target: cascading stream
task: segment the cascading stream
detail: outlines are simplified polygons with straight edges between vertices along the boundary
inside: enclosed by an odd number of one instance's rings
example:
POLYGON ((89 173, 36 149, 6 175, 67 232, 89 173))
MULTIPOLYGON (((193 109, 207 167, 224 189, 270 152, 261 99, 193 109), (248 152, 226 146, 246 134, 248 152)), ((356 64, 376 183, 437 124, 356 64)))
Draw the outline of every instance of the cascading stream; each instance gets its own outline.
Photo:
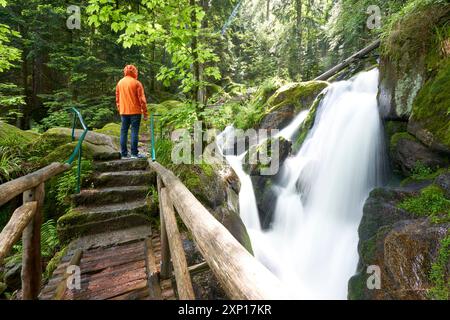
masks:
MULTIPOLYGON (((277 196, 277 203, 271 230, 261 230, 254 192, 250 177, 242 169, 243 156, 226 156, 227 160, 234 169, 241 180, 240 205, 240 214, 248 230, 256 257, 281 279, 295 299, 347 299, 348 279, 355 273, 358 261, 358 227, 362 217, 363 205, 371 190, 381 183, 384 153, 382 127, 377 107, 378 69, 359 74, 351 80, 334 83, 329 88, 317 112, 315 124, 298 154, 287 159, 282 168, 280 185, 274 186, 277 196)), ((295 130, 305 119, 307 113, 301 113, 293 123, 279 134, 289 139, 295 134, 295 130)), ((219 145, 223 145, 234 130, 230 126, 219 138, 219 145)))

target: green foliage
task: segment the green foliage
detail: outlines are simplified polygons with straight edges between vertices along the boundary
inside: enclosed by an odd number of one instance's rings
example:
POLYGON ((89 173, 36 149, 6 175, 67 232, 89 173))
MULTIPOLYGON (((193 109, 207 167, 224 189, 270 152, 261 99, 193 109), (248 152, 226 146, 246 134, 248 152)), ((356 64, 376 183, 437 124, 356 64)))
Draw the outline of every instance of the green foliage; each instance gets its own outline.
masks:
POLYGON ((255 127, 259 123, 263 116, 265 111, 265 107, 268 100, 280 87, 287 82, 277 77, 275 77, 265 80, 258 89, 255 94, 249 102, 244 104, 237 115, 236 115, 234 124, 236 128, 244 130, 255 127))
POLYGON ((20 88, 16 85, 12 83, 0 83, 0 119, 9 120, 17 118, 23 116, 18 107, 25 105, 25 98, 22 94, 22 88, 20 88))
POLYGON ((119 42, 126 48, 160 43, 170 55, 172 65, 164 65, 159 68, 158 80, 168 87, 171 81, 176 80, 180 82, 183 92, 188 92, 200 87, 204 88, 208 83, 207 79, 220 79, 220 72, 213 64, 220 60, 209 46, 208 38, 210 34, 203 32, 202 23, 205 17, 205 12, 202 7, 188 0, 178 0, 158 1, 142 0, 137 7, 134 1, 122 3, 107 2, 100 0, 90 0, 87 9, 90 24, 99 27, 103 24, 107 24, 114 32, 119 34, 119 42), (198 64, 205 64, 203 71, 204 79, 199 79, 194 70, 198 64))
POLYGON ((53 273, 57 268, 61 261, 61 260, 66 254, 68 250, 68 247, 66 246, 55 254, 48 263, 45 269, 45 271, 43 275, 43 282, 45 282, 50 279, 53 273))
POLYGON ((436 300, 444 300, 446 301, 450 299, 450 282, 449 275, 447 269, 448 262, 450 259, 450 235, 446 235, 448 236, 441 241, 440 249, 437 260, 432 266, 429 278, 433 285, 429 292, 430 298, 436 300))
MULTIPOLYGON (((58 177, 54 188, 49 193, 54 196, 57 205, 63 208, 69 208, 70 206, 69 196, 75 192, 77 185, 77 177, 78 163, 69 171, 58 177)), ((93 171, 93 163, 89 160, 82 160, 81 165, 81 181, 83 182, 92 175, 93 171)))
POLYGON ((388 56, 392 59, 399 59, 407 53, 412 57, 420 53, 428 53, 433 45, 434 34, 437 26, 441 24, 441 20, 445 22, 445 17, 450 11, 450 6, 446 0, 410 0, 388 19, 388 23, 384 26, 382 36, 384 54, 388 56))
POLYGON ((173 142, 169 139, 157 139, 155 149, 157 161, 163 165, 167 167, 171 164, 172 164, 172 160, 171 155, 173 147, 173 142))
MULTIPOLYGON (((48 259, 52 257, 55 253, 56 248, 59 246, 59 241, 56 226, 56 222, 53 220, 48 220, 42 224, 41 229, 41 254, 44 259, 48 259)), ((21 241, 13 247, 13 254, 5 259, 5 263, 17 263, 21 262, 22 258, 23 247, 21 241)))
POLYGON ((433 185, 423 189, 418 196, 410 197, 406 199, 399 204, 399 208, 403 209, 416 215, 425 217, 429 216, 434 223, 450 222, 450 200, 446 198, 443 191, 440 187, 433 185))
POLYGON ((187 102, 171 110, 163 113, 159 119, 161 127, 163 128, 164 132, 170 132, 177 129, 184 129, 193 130, 195 122, 199 120, 197 109, 198 107, 196 103, 191 103, 187 102))
POLYGON ((330 40, 330 50, 334 52, 329 57, 330 61, 330 65, 334 65, 338 62, 356 52, 378 38, 383 29, 368 29, 367 24, 369 17, 367 13, 369 7, 374 5, 379 7, 381 11, 381 24, 383 28, 388 22, 390 16, 394 13, 400 10, 406 1, 392 0, 361 0, 357 1, 351 0, 343 0, 337 2, 330 13, 330 19, 327 26, 327 34, 330 40))
POLYGON ((14 155, 8 148, 4 147, 0 147, 0 183, 7 182, 15 177, 19 176, 22 171, 21 168, 21 163, 22 163, 21 159, 14 155))
MULTIPOLYGON (((15 62, 19 61, 21 52, 19 49, 14 47, 10 45, 11 39, 15 37, 19 37, 19 32, 11 30, 9 26, 4 24, 0 24, 0 72, 3 72, 13 67, 15 62)), ((0 7, 5 6, 7 2, 3 1, 3 3, 0 3, 0 7)))

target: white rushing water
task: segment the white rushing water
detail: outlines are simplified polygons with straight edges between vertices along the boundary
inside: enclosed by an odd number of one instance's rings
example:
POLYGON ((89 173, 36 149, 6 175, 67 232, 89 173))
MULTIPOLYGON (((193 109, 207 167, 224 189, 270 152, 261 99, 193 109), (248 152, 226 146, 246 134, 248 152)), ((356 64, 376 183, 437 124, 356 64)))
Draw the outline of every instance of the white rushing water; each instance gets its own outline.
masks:
MULTIPOLYGON (((243 155, 225 157, 241 179, 240 212, 242 219, 248 230, 256 257, 284 283, 294 299, 347 299, 348 279, 355 273, 358 261, 357 245, 358 241, 358 228, 362 215, 363 205, 371 190, 379 184, 382 161, 382 129, 377 106, 378 69, 363 73, 348 81, 337 82, 331 85, 317 112, 315 124, 298 154, 287 159, 283 166, 279 186, 274 186, 277 196, 277 203, 271 230, 261 230, 252 182, 250 178, 242 169, 243 155)), ((295 134, 296 129, 304 120, 307 114, 302 112, 280 135, 291 139, 295 134)), ((222 146, 233 131, 231 126, 221 135, 219 142, 222 146)))

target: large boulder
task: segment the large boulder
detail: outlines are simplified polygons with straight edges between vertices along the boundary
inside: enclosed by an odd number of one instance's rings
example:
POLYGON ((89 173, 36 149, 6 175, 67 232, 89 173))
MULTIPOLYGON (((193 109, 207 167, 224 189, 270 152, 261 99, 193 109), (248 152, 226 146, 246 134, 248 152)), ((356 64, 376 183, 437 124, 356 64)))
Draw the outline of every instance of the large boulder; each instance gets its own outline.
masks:
MULTIPOLYGON (((57 161, 62 162, 67 161, 75 149, 78 141, 72 142, 72 129, 66 128, 51 128, 37 139, 30 143, 29 148, 31 157, 39 160, 40 165, 45 165, 57 161)), ((88 159, 105 160, 115 159, 120 157, 120 142, 118 138, 104 134, 89 131, 86 136, 83 145, 83 156, 88 159)), ((77 140, 82 136, 83 130, 75 130, 75 139, 77 140)))
POLYGON ((29 131, 24 131, 14 126, 8 124, 0 120, 0 145, 11 145, 9 144, 16 145, 25 145, 31 142, 39 137, 39 134, 29 131))
POLYGON ((291 83, 283 86, 279 89, 269 98, 265 107, 265 112, 261 122, 258 128, 265 129, 282 129, 290 123, 298 113, 309 108, 316 98, 329 84, 328 82, 320 81, 309 81, 311 82, 291 83))
POLYGON ((430 277, 430 272, 433 264, 437 262, 442 241, 450 230, 448 211, 450 207, 450 202, 445 195, 449 191, 447 177, 448 173, 444 173, 425 185, 415 184, 400 188, 380 188, 372 191, 364 206, 363 215, 359 229, 359 242, 358 249, 360 258, 357 274, 349 280, 349 299, 428 299, 430 289, 435 285, 430 277), (381 289, 368 289, 367 282, 371 276, 368 272, 369 266, 378 266, 381 272, 381 289))
POLYGON ((231 168, 223 168, 227 165, 221 165, 219 169, 216 165, 203 164, 199 165, 192 165, 180 164, 178 165, 172 165, 171 169, 193 194, 218 221, 222 223, 239 242, 248 250, 252 252, 250 238, 238 212, 238 206, 237 202, 239 190, 234 190, 240 187, 230 172, 231 168))
POLYGON ((402 220, 392 225, 379 229, 375 236, 361 246, 365 251, 361 258, 360 272, 349 281, 349 299, 384 300, 424 300, 429 299, 429 291, 433 286, 430 276, 432 265, 437 261, 442 241, 450 229, 450 224, 433 224, 427 217, 422 219, 402 220), (370 275, 365 272, 369 266, 379 266, 381 273, 381 289, 368 289, 367 282, 370 275))
POLYGON ((390 147, 391 157, 395 165, 403 174, 407 176, 411 175, 419 164, 431 169, 436 170, 447 166, 448 162, 447 158, 435 152, 434 152, 424 145, 413 136, 405 132, 401 132, 393 135, 391 139, 390 147))
POLYGON ((425 79, 425 74, 424 59, 419 58, 412 66, 410 63, 412 57, 405 55, 398 61, 394 61, 388 57, 383 57, 380 64, 380 79, 378 99, 380 111, 382 118, 394 120, 408 120, 411 114, 414 100, 424 83, 425 79))
POLYGON ((438 152, 446 153, 450 155, 450 123, 449 119, 450 105, 450 56, 440 68, 436 76, 431 78, 420 91, 413 104, 412 115, 408 125, 408 131, 415 136, 428 147, 438 152))
MULTIPOLYGON (((390 31, 382 38, 381 49, 379 95, 378 97, 380 112, 384 119, 408 120, 413 112, 413 106, 425 83, 436 75, 436 71, 442 67, 442 61, 448 57, 448 52, 442 55, 438 53, 446 51, 441 49, 446 46, 447 39, 437 34, 439 29, 444 28, 449 18, 450 5, 429 3, 421 6, 416 6, 410 10, 405 11, 405 14, 393 17, 386 28, 390 31)), ((426 108, 433 112, 435 106, 429 103, 426 108)))

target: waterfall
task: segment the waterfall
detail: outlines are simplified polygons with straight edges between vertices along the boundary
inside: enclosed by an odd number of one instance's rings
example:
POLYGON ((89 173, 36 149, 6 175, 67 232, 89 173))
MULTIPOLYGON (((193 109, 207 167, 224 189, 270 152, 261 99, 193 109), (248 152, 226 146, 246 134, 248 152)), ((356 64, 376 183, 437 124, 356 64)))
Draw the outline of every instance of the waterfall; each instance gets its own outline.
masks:
MULTIPOLYGON (((280 184, 274 186, 277 197, 274 219, 270 230, 261 230, 253 187, 250 178, 242 169, 243 155, 226 157, 241 180, 242 185, 240 195, 240 213, 248 230, 256 257, 284 283, 294 299, 347 299, 348 279, 356 272, 358 260, 358 227, 362 217, 363 205, 371 190, 380 183, 381 177, 383 146, 382 126, 377 107, 378 69, 360 74, 348 81, 337 82, 330 86, 318 109, 315 124, 299 152, 286 160, 282 168, 280 184)), ((295 129, 307 116, 303 112, 280 135, 290 139, 295 133, 295 129)), ((222 147, 227 136, 233 132, 231 126, 222 135, 222 147)))

